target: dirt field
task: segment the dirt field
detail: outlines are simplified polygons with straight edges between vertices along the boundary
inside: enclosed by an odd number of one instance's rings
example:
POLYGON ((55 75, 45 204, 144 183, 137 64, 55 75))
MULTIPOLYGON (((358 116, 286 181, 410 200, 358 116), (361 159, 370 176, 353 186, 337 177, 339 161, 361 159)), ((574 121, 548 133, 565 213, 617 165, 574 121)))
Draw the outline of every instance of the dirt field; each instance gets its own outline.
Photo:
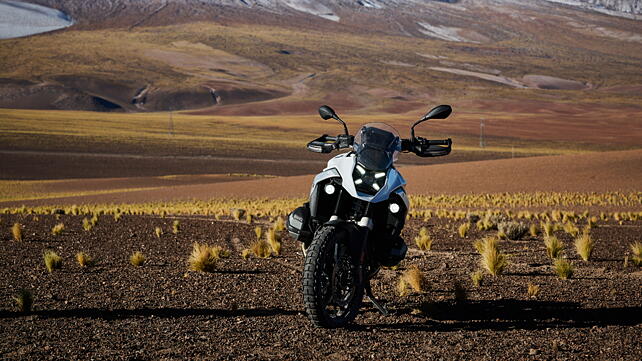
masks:
MULTIPOLYGON (((638 191, 642 189, 642 150, 512 159, 504 159, 419 166, 402 166, 400 171, 407 181, 409 194, 445 194, 523 192, 583 192, 638 191)), ((233 177, 226 182, 221 177, 185 176, 161 181, 156 177, 48 182, 39 185, 43 192, 48 193, 45 199, 19 200, 0 202, 0 207, 27 205, 105 203, 141 203, 146 202, 195 199, 206 200, 214 198, 278 198, 307 196, 314 175, 270 178, 233 177), (88 190, 104 190, 103 194, 57 197, 56 193, 66 192, 70 193, 88 190), (155 188, 138 190, 134 189, 121 190, 125 185, 155 188)), ((290 170, 296 169, 299 164, 318 173, 324 166, 324 159, 330 159, 327 155, 318 155, 318 160, 294 163, 290 170)), ((275 163, 266 161, 266 166, 275 163)))
POLYGON ((410 243, 420 226, 426 225, 435 241, 431 252, 422 253, 413 246, 399 270, 382 270, 374 284, 375 293, 386 301, 393 314, 383 317, 367 302, 352 328, 341 330, 315 330, 303 313, 300 282, 302 258, 298 244, 285 237, 282 256, 265 260, 239 258, 239 252, 255 239, 252 225, 202 217, 180 218, 181 230, 177 235, 170 233, 172 218, 124 216, 117 222, 110 216, 103 216, 89 233, 81 229, 81 216, 0 215, 2 232, 0 238, 4 267, 0 268, 0 335, 0 358, 7 359, 306 359, 356 360, 364 358, 382 360, 409 359, 547 359, 638 360, 642 357, 639 341, 642 337, 642 271, 630 264, 625 269, 622 260, 630 244, 642 234, 642 222, 601 222, 591 232, 597 244, 592 260, 587 263, 577 258, 568 235, 558 231, 576 268, 575 275, 565 282, 554 275, 540 237, 502 242, 499 247, 510 256, 510 264, 505 274, 496 278, 486 275, 481 287, 473 287, 469 274, 478 268, 478 258, 471 242, 484 234, 474 228, 465 240, 457 235, 454 222, 433 218, 426 222, 412 219, 403 235, 410 243), (214 273, 187 272, 186 261, 194 241, 216 244, 233 251, 231 258, 222 260, 214 273), (428 278, 426 293, 399 296, 395 291, 400 272, 415 264, 428 278), (16 312, 11 298, 22 287, 34 291, 35 311, 27 316, 16 312), (42 261, 43 250, 53 249, 64 258, 63 268, 49 275, 42 261), (80 250, 98 258, 97 266, 82 270, 72 256, 80 250), (25 226, 25 240, 20 243, 10 240, 9 225, 19 221, 25 226), (138 269, 128 263, 129 254, 139 249, 148 257, 148 263, 138 269), (455 300, 454 289, 456 281, 466 290, 467 300, 455 300), (60 221, 67 227, 60 236, 52 236, 49 229, 60 221), (532 298, 527 296, 528 283, 540 285, 540 294, 532 298), (166 231, 159 239, 153 234, 157 225, 166 231))

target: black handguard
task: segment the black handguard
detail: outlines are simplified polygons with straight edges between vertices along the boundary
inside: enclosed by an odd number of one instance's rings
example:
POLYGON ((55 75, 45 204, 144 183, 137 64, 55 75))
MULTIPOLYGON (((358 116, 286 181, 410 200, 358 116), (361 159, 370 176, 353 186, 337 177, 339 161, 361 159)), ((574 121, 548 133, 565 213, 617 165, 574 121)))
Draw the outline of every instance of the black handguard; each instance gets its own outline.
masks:
POLYGON ((325 134, 307 144, 307 150, 317 153, 329 153, 336 149, 341 149, 348 148, 353 145, 354 138, 355 137, 347 134, 338 135, 336 137, 325 134))
POLYGON ((414 142, 410 141, 410 151, 421 157, 431 157, 444 156, 450 154, 452 147, 452 141, 450 138, 443 140, 430 140, 420 137, 416 137, 414 142))

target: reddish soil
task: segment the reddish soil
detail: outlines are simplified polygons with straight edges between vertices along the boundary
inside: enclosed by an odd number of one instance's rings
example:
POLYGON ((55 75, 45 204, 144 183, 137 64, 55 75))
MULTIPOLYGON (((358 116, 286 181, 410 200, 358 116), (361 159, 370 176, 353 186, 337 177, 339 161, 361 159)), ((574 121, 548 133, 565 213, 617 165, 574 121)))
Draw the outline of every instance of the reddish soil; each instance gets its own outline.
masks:
MULTIPOLYGON (((407 166, 399 168, 408 183, 407 190, 410 194, 437 194, 527 192, 545 191, 558 192, 583 192, 638 191, 642 190, 642 150, 574 155, 507 159, 422 166, 407 166)), ((87 196, 13 202, 1 202, 0 206, 9 206, 55 204, 110 203, 162 201, 181 199, 244 198, 261 198, 304 197, 308 194, 313 175, 283 177, 210 184, 199 184, 179 185, 168 188, 87 196)), ((317 172, 322 169, 322 165, 317 165, 317 172)), ((101 182, 109 190, 109 184, 101 182)))
POLYGON ((430 123, 431 130, 445 134, 467 134, 479 137, 480 120, 484 120, 484 134, 489 137, 536 140, 544 143, 561 145, 565 147, 573 146, 568 142, 576 143, 581 142, 596 150, 607 149, 617 146, 639 147, 642 142, 642 129, 638 121, 641 109, 637 106, 608 106, 586 102, 564 103, 557 103, 532 100, 510 100, 474 101, 453 102, 454 114, 446 121, 430 123))
MULTIPOLYGON (((456 235, 455 224, 432 218, 426 225, 434 239, 433 250, 425 254, 413 248, 398 270, 382 270, 373 283, 375 294, 386 301, 392 315, 382 316, 367 302, 352 327, 338 330, 314 329, 303 312, 300 285, 301 253, 298 244, 285 237, 282 256, 266 260, 242 260, 237 253, 254 239, 253 225, 197 217, 181 218, 181 231, 176 235, 169 232, 173 219, 124 215, 118 223, 104 215, 89 233, 82 230, 79 216, 38 216, 0 215, 2 230, 0 242, 4 267, 0 267, 0 358, 7 359, 326 359, 336 360, 453 359, 495 360, 500 359, 557 359, 642 360, 639 342, 642 337, 642 270, 631 265, 624 269, 622 260, 630 242, 640 239, 642 223, 601 224, 591 232, 597 244, 591 262, 579 261, 566 234, 559 234, 576 269, 572 279, 564 281, 554 276, 540 237, 500 243, 500 248, 509 255, 511 263, 503 276, 486 276, 481 287, 472 287, 469 275, 479 264, 470 240, 483 236, 474 229, 466 240, 456 235), (193 241, 207 242, 233 250, 231 258, 222 260, 214 273, 187 272, 186 263, 193 241), (402 297, 395 292, 400 272, 415 264, 427 277, 426 292, 402 297), (33 314, 18 314, 11 298, 22 288, 30 289, 36 298, 33 314), (42 251, 52 248, 64 258, 63 268, 49 275, 42 262, 42 251), (99 259, 95 267, 82 269, 73 261, 75 252, 84 251, 99 259), (24 225, 26 238, 21 244, 9 240, 8 226, 18 221, 24 225), (138 269, 128 264, 128 256, 137 249, 145 253, 149 262, 138 269), (455 282, 466 290, 467 299, 456 301, 454 295, 455 282), (533 298, 526 296, 528 283, 540 285, 540 294, 533 298), (60 236, 51 236, 50 228, 60 221, 67 227, 60 236), (167 232, 158 239, 153 230, 160 225, 167 232)), ((412 219, 403 235, 410 241, 422 224, 412 219)))
MULTIPOLYGON (((17 150, 0 150, 0 179, 9 180, 37 180, 87 178, 111 178, 201 174, 220 174, 237 173, 282 176, 289 176, 316 173, 324 167, 328 158, 308 151, 302 146, 299 150, 267 149, 259 153, 248 151, 213 152, 209 155, 194 151, 167 147, 154 150, 122 147, 115 145, 98 144, 93 151, 90 146, 72 151, 61 143, 48 150, 21 149, 17 150), (117 151, 123 153, 111 153, 117 151)), ((505 153, 485 152, 463 152, 457 151, 447 157, 425 160, 412 155, 401 155, 399 164, 428 164, 475 161, 507 157, 505 153)))

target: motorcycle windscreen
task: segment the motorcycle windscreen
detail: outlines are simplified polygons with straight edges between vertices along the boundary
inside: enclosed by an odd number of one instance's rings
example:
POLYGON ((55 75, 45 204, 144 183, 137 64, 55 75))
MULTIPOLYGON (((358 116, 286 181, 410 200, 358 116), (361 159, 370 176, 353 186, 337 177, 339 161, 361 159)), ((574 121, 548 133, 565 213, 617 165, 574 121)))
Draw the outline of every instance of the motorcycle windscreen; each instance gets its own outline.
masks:
POLYGON ((360 130, 358 138, 355 142, 359 144, 356 148, 357 162, 363 165, 366 169, 380 171, 388 169, 392 164, 394 160, 394 154, 398 149, 399 137, 388 131, 374 127, 365 127, 360 130))
POLYGON ((390 153, 374 148, 365 146, 357 152, 357 162, 369 170, 377 171, 381 171, 385 170, 391 166, 392 162, 392 156, 390 153))

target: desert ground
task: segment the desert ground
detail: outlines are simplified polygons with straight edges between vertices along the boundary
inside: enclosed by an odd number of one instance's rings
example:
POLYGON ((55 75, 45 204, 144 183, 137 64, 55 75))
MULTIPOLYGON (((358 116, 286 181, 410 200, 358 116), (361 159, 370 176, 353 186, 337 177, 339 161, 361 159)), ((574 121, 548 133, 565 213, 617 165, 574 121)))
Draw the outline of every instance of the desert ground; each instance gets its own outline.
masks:
POLYGON ((472 229, 466 237, 457 236, 458 221, 439 217, 411 219, 404 233, 412 248, 398 269, 383 269, 374 283, 375 294, 386 301, 392 314, 383 317, 367 301, 352 327, 339 330, 314 329, 304 314, 301 299, 302 255, 298 243, 285 236, 281 254, 265 260, 252 256, 245 261, 239 254, 255 240, 254 227, 270 227, 266 219, 249 224, 224 217, 217 220, 212 216, 184 216, 124 215, 117 221, 110 215, 99 216, 97 224, 88 232, 81 227, 83 215, 54 215, 3 214, 1 247, 3 255, 0 326, 3 336, 0 345, 4 359, 115 359, 178 359, 182 358, 215 359, 340 359, 496 359, 499 354, 511 359, 640 359, 642 276, 639 267, 622 263, 631 243, 639 239, 642 229, 640 220, 618 222, 612 219, 601 221, 590 232, 597 245, 590 262, 581 261, 573 251, 571 235, 556 231, 575 267, 575 275, 563 281, 554 274, 540 235, 501 243, 501 249, 510 256, 510 264, 503 275, 495 277, 486 275, 478 288, 472 285, 469 274, 479 268, 479 260, 471 241, 494 232, 472 229), (204 242, 231 250, 231 256, 221 260, 213 273, 188 271, 186 260, 194 242, 204 242), (400 296, 396 287, 403 270, 416 265, 426 277, 424 291, 400 296), (29 288, 35 296, 34 311, 26 315, 16 311, 12 298, 19 288, 29 288), (62 268, 48 274, 41 259, 43 250, 54 250, 64 258, 62 268), (427 227, 434 242, 431 251, 420 251, 411 243, 420 227, 427 227), (75 263, 73 254, 82 250, 98 260, 94 267, 82 268, 75 263), (21 243, 10 239, 8 227, 16 221, 24 225, 25 237, 21 243), (142 267, 133 267, 127 260, 133 251, 142 251, 148 260, 142 267), (52 237, 50 228, 59 223, 66 224, 63 233, 52 237), (537 296, 527 295, 528 284, 540 286, 537 296), (176 235, 171 230, 174 220, 180 221, 180 229, 176 235), (164 230, 158 238, 154 233, 155 226, 164 230))
POLYGON ((11 359, 53 358, 206 359, 397 359, 496 359, 500 354, 512 359, 609 359, 638 360, 642 355, 638 340, 642 337, 642 271, 632 263, 630 245, 639 241, 642 234, 640 184, 642 174, 640 150, 456 163, 402 167, 414 205, 403 235, 410 248, 408 256, 397 269, 383 269, 373 282, 376 295, 385 301, 392 314, 383 317, 367 301, 353 326, 340 330, 313 329, 302 308, 300 278, 303 259, 299 244, 282 231, 281 252, 264 259, 251 254, 247 260, 240 255, 256 241, 255 227, 266 230, 304 199, 312 176, 259 177, 215 175, 36 181, 36 188, 21 188, 27 198, 0 203, 1 247, 6 266, 1 269, 4 284, 0 296, 1 349, 3 357, 11 359), (553 231, 576 270, 571 278, 563 281, 555 273, 541 234, 499 242, 510 262, 501 276, 485 275, 480 286, 473 285, 470 275, 481 267, 473 242, 497 232, 473 225, 464 237, 457 233, 469 214, 504 213, 519 222, 536 225, 543 233, 545 218, 560 226, 553 231), (187 261, 194 242, 216 245, 230 251, 230 257, 221 259, 212 273, 189 271, 187 261), (574 237, 561 226, 570 223, 583 230, 593 216, 590 234, 596 245, 589 261, 584 261, 574 252, 574 237), (423 291, 400 294, 396 287, 405 271, 416 266, 425 277, 423 291), (36 296, 33 312, 19 313, 12 298, 24 287, 36 296), (47 272, 41 255, 51 249, 63 257, 62 269, 47 272), (424 226, 434 242, 430 251, 421 251, 413 241, 424 226), (79 267, 73 256, 82 251, 97 259, 91 267, 79 267), (127 259, 135 251, 142 251, 148 262, 136 268, 127 259), (23 241, 12 240, 11 227, 16 223, 23 225, 23 241), (253 220, 234 219, 231 209, 245 208, 253 220), (82 225, 92 216, 97 220, 88 231, 82 225), (539 286, 537 295, 528 295, 529 284, 539 286), (65 224, 61 234, 52 235, 53 226, 65 224), (181 224, 175 234, 174 222, 181 224))
POLYGON ((1 1, 0 40, 0 339, 0 359, 102 359, 153 360, 204 359, 453 360, 641 360, 642 327, 642 15, 637 4, 628 10, 621 2, 490 0, 463 1, 195 0, 32 0, 23 2, 1 1), (410 249, 399 267, 381 269, 372 287, 391 312, 384 317, 367 300, 352 326, 336 330, 314 329, 303 310, 301 276, 303 257, 300 245, 281 229, 284 217, 307 198, 313 176, 323 169, 330 156, 307 152, 306 143, 320 135, 342 132, 338 122, 320 120, 316 109, 324 103, 334 107, 353 133, 367 122, 386 122, 407 139, 411 124, 437 104, 453 105, 451 117, 419 125, 416 134, 431 139, 453 139, 453 152, 447 157, 424 159, 402 153, 396 166, 406 179, 411 208, 402 235, 410 249), (188 261, 196 243, 219 247, 216 266, 206 272, 192 269, 188 261), (487 239, 498 239, 496 246, 507 262, 496 275, 480 261, 487 239), (45 253, 61 256, 61 264, 47 269, 45 253), (578 244, 594 244, 588 257, 581 257, 578 244), (503 226, 521 229, 518 237, 507 236, 503 226), (134 266, 133 252, 142 252, 146 261, 134 266), (77 260, 80 251, 92 258, 84 266, 77 260), (556 257, 551 254, 552 240, 559 240, 556 257), (573 272, 563 274, 562 263, 569 262, 573 272))

